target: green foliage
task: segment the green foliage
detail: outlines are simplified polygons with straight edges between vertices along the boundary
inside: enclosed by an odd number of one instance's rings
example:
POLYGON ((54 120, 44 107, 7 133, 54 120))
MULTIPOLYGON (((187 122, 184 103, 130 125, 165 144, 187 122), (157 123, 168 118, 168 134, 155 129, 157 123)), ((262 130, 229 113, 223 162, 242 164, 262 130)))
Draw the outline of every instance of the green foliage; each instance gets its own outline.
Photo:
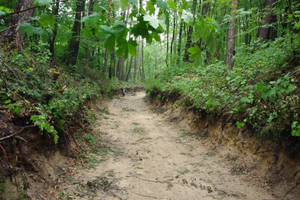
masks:
POLYGON ((48 26, 53 29, 54 29, 54 27, 55 19, 53 15, 50 15, 46 13, 43 13, 40 17, 38 21, 41 24, 43 28, 47 28, 48 26))
MULTIPOLYGON (((256 41, 250 47, 242 46, 237 51, 235 58, 235 67, 228 71, 227 66, 219 62, 214 61, 209 65, 205 67, 192 68, 189 66, 181 66, 169 68, 160 73, 156 79, 147 80, 147 93, 149 96, 154 95, 162 99, 171 99, 179 93, 182 97, 175 103, 178 105, 184 105, 190 108, 196 108, 204 111, 209 114, 217 114, 226 113, 233 114, 236 126, 239 128, 246 126, 256 131, 260 137, 280 137, 286 130, 290 130, 293 136, 300 136, 300 120, 298 114, 300 111, 299 84, 298 77, 299 69, 295 70, 291 67, 295 58, 299 53, 298 46, 294 46, 289 36, 286 39, 280 38, 274 41, 259 45, 256 41)), ((201 51, 196 47, 195 51, 190 51, 196 60, 196 54, 201 51)))
POLYGON ((50 4, 51 2, 52 4, 52 0, 34 0, 34 4, 36 5, 43 6, 49 6, 50 4))
POLYGON ((22 23, 24 24, 19 24, 20 28, 20 33, 25 33, 29 36, 32 36, 34 32, 34 27, 29 23, 22 23))
POLYGON ((4 15, 11 12, 12 10, 6 7, 2 6, 0 6, 0 16, 4 15))
POLYGON ((60 72, 59 78, 54 81, 52 76, 57 69, 48 70, 51 68, 47 65, 49 58, 48 43, 41 43, 33 48, 36 52, 34 55, 25 50, 23 55, 17 53, 11 54, 1 53, 1 62, 10 64, 1 65, 0 85, 5 87, 0 89, 0 100, 9 110, 13 115, 24 116, 30 116, 33 125, 38 127, 42 133, 47 133, 49 137, 53 139, 54 143, 57 144, 59 139, 59 135, 63 134, 65 122, 69 122, 81 123, 76 116, 77 113, 84 109, 84 103, 88 100, 97 98, 101 98, 101 93, 108 93, 114 88, 99 71, 91 69, 87 67, 73 68, 71 75, 65 67, 64 73, 60 72))
POLYGON ((39 115, 32 115, 30 119, 31 120, 32 120, 35 126, 38 126, 41 131, 46 131, 48 133, 52 134, 54 142, 56 145, 58 142, 58 137, 59 139, 58 132, 53 128, 55 127, 51 126, 47 119, 47 114, 43 114, 39 115))

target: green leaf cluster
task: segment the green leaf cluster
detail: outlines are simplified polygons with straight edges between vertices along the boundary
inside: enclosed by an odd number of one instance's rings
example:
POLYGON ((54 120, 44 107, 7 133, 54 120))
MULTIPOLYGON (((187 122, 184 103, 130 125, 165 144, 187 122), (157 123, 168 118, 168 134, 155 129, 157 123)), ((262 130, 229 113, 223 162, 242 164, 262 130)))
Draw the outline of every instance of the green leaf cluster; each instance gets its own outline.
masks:
MULTIPOLYGON (((288 129, 293 136, 298 136, 300 131, 299 125, 300 121, 298 114, 300 111, 300 105, 299 90, 300 84, 298 80, 299 69, 293 70, 293 59, 298 59, 292 56, 298 54, 298 47, 291 44, 291 38, 287 37, 263 44, 254 43, 248 47, 243 46, 236 51, 238 52, 235 56, 235 66, 232 70, 228 70, 226 65, 221 62, 213 61, 213 63, 205 67, 191 67, 190 65, 173 67, 165 70, 155 79, 149 81, 147 85, 147 94, 156 96, 166 101, 175 97, 181 97, 175 104, 185 107, 198 109, 212 115, 221 115, 225 113, 233 115, 232 119, 239 129, 245 126, 256 131, 258 136, 265 137, 280 138, 288 129)), ((199 48, 193 46, 190 50, 192 58, 197 59, 197 55, 201 52, 199 48)))

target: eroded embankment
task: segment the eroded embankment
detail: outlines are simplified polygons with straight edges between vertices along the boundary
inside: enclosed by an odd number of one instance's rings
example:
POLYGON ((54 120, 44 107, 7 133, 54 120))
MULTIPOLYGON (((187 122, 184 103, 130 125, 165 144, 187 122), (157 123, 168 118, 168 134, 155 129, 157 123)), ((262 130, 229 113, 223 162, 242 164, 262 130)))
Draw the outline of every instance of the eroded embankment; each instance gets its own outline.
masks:
MULTIPOLYGON (((85 138, 90 141, 90 147, 94 149, 96 154, 90 154, 85 160, 94 163, 92 168, 83 168, 79 165, 72 168, 72 172, 64 182, 59 184, 60 193, 66 198, 81 199, 137 199, 141 200, 156 199, 198 199, 205 200, 222 199, 273 200, 282 198, 291 187, 287 185, 274 185, 280 187, 276 192, 273 186, 260 171, 260 165, 254 162, 248 162, 245 155, 237 150, 225 151, 227 147, 220 145, 215 145, 213 135, 209 136, 205 132, 209 133, 214 126, 210 123, 203 123, 204 131, 194 127, 201 124, 193 113, 187 113, 177 109, 168 109, 170 105, 162 107, 156 99, 151 106, 144 93, 139 92, 134 94, 119 97, 91 106, 90 113, 96 115, 92 133, 85 134, 85 138)), ((299 199, 296 187, 285 199, 299 199)))
POLYGON ((162 101, 154 96, 150 100, 151 104, 158 109, 165 111, 169 117, 171 122, 175 122, 178 124, 189 127, 194 134, 205 139, 201 140, 204 145, 222 156, 232 161, 232 172, 237 174, 244 173, 248 173, 257 181, 262 182, 271 189, 273 195, 279 199, 300 199, 300 158, 299 154, 295 154, 295 147, 292 142, 287 142, 283 140, 277 141, 265 139, 258 139, 253 132, 245 128, 239 129, 230 122, 231 115, 216 117, 208 116, 196 110, 187 110, 174 106, 176 103, 176 96, 172 99, 162 101))

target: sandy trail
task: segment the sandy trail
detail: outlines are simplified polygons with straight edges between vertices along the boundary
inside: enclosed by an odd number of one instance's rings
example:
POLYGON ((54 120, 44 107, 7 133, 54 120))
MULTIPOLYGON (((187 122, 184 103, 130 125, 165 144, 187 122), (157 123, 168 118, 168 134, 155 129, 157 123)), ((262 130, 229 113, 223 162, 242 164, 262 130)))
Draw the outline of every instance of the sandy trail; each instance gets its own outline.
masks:
POLYGON ((77 199, 130 199, 134 200, 139 199, 186 199, 190 200, 195 199, 251 199, 270 200, 275 198, 264 188, 253 184, 246 178, 252 176, 246 173, 241 175, 233 175, 231 171, 232 167, 227 160, 216 153, 204 147, 198 139, 187 134, 188 130, 174 123, 167 119, 164 114, 158 114, 151 110, 150 104, 144 101, 145 93, 140 92, 133 96, 128 95, 105 102, 100 108, 107 107, 109 112, 105 118, 97 121, 94 129, 106 134, 103 136, 110 142, 111 152, 104 157, 98 155, 97 159, 102 160, 98 166, 89 170, 81 170, 77 177, 78 181, 87 183, 87 187, 84 192, 83 188, 73 188, 77 199), (87 188, 91 188, 88 193, 87 188))

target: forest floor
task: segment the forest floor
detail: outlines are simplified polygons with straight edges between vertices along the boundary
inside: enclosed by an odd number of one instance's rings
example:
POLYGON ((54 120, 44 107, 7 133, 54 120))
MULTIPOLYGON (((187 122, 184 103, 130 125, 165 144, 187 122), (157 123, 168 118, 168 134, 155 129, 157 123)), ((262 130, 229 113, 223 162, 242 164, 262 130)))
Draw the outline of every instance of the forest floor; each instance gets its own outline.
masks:
POLYGON ((139 92, 134 96, 128 95, 105 101, 100 105, 95 105, 94 110, 98 118, 94 124, 94 131, 101 135, 102 141, 107 147, 105 154, 91 155, 96 162, 94 168, 84 169, 76 168, 72 183, 63 192, 76 199, 190 199, 199 199, 203 200, 210 199, 241 199, 266 200, 279 199, 272 195, 272 191, 268 185, 260 179, 251 174, 251 170, 245 169, 236 170, 232 158, 227 158, 201 144, 210 138, 200 138, 193 135, 187 126, 181 126, 182 123, 171 122, 166 112, 154 109, 147 101, 143 92, 139 92), (106 111, 106 115, 98 110, 106 111))

